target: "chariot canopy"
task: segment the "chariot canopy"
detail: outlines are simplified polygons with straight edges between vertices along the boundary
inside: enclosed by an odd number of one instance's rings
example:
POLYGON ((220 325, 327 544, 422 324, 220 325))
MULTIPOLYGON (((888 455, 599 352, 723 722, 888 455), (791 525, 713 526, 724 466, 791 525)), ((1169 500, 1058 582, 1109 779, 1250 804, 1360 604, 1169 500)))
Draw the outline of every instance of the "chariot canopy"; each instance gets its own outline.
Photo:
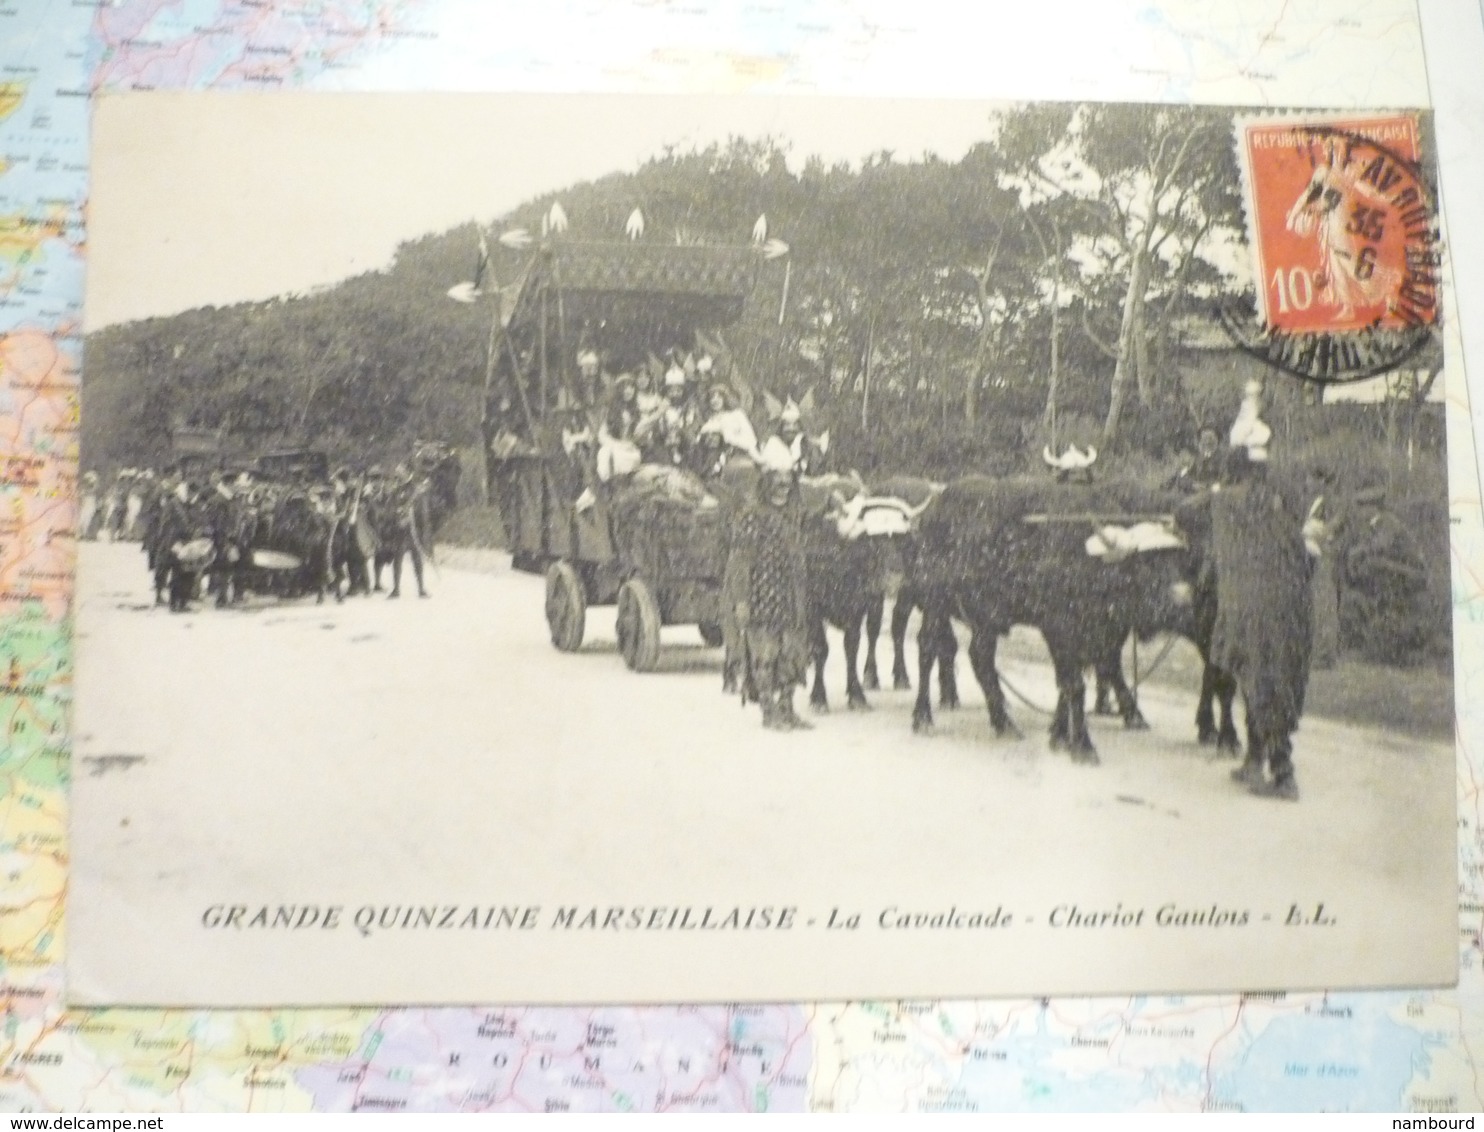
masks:
POLYGON ((491 398, 514 397, 509 409, 525 432, 544 450, 539 437, 551 411, 573 407, 581 398, 573 386, 578 351, 591 345, 602 348, 612 368, 632 369, 673 347, 692 348, 698 332, 722 329, 740 319, 765 259, 758 246, 671 245, 616 241, 546 241, 535 250, 512 286, 501 289, 499 323, 494 336, 490 388, 491 398))

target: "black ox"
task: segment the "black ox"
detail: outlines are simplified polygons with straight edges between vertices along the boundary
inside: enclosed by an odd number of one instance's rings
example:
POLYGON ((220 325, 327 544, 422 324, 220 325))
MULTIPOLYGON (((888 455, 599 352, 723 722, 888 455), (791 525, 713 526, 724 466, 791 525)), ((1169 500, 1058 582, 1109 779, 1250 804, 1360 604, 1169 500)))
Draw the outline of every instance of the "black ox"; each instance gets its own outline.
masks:
MULTIPOLYGON (((1199 744, 1216 746, 1224 753, 1237 753, 1241 746, 1234 720, 1235 679, 1209 661, 1216 618, 1216 589, 1214 567, 1209 551, 1209 492, 1176 506, 1176 525, 1194 552, 1192 610, 1189 638, 1203 661, 1202 682, 1195 722, 1199 744)), ((903 553, 909 544, 908 538, 890 540, 886 573, 896 573, 900 580, 893 603, 889 629, 892 646, 892 685, 898 691, 912 688, 904 648, 910 616, 921 605, 905 570, 903 553)), ((1148 726, 1122 670, 1122 644, 1093 665, 1098 688, 1094 714, 1119 716, 1127 729, 1143 730, 1148 726)), ((868 690, 880 687, 875 649, 884 620, 885 585, 883 581, 866 616, 863 685, 868 690)), ((958 645, 951 629, 936 639, 941 708, 959 707, 954 668, 958 645)), ((939 489, 923 479, 896 477, 873 485, 873 493, 896 496, 919 506, 939 489)), ((1162 508, 1171 501, 1157 500, 1162 508)))
POLYGON ((1110 529, 1099 546, 1090 547, 1090 539, 1118 522, 1110 517, 1160 513, 1168 501, 1130 484, 1065 485, 1039 479, 970 477, 950 484, 922 516, 917 536, 909 545, 907 580, 924 613, 919 638, 919 684, 913 719, 918 732, 932 727, 932 709, 927 690, 932 668, 952 634, 951 619, 966 621, 973 633, 969 653, 974 673, 985 694, 991 726, 998 735, 1018 733, 1008 715, 996 667, 997 638, 1018 624, 1038 628, 1051 655, 1059 695, 1050 732, 1053 748, 1067 747, 1077 761, 1098 762, 1085 722, 1085 671, 1117 656, 1130 632, 1147 639, 1162 631, 1194 637, 1193 584, 1198 575, 1197 555, 1173 537, 1144 549, 1110 529))

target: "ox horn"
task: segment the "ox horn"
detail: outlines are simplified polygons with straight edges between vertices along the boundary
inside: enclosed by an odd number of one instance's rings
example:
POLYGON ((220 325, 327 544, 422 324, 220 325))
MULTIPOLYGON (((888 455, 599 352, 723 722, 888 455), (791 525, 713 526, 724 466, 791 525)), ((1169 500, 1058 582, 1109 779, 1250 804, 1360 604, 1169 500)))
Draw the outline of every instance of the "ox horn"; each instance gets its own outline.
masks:
POLYGON ((1053 455, 1048 445, 1043 448, 1043 458, 1047 465, 1054 468, 1060 468, 1061 464, 1059 459, 1053 455))
POLYGON ((937 497, 937 492, 931 494, 919 505, 915 507, 908 506, 905 510, 905 514, 910 521, 914 521, 922 515, 932 504, 937 497))

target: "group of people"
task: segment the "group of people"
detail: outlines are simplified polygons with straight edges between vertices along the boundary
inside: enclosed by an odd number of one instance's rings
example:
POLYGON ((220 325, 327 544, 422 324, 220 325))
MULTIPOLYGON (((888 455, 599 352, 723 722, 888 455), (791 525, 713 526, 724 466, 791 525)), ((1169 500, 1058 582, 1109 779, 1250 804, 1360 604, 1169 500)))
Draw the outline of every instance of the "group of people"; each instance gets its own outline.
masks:
MULTIPOLYGON (((1322 468, 1313 472, 1311 487, 1324 498, 1323 510, 1327 526, 1327 553, 1316 564, 1312 587, 1314 614, 1312 664, 1319 668, 1333 668, 1342 647, 1379 662, 1394 662, 1411 658, 1426 644, 1428 620, 1423 606, 1428 596, 1427 572, 1413 533, 1388 504, 1388 490, 1380 480, 1372 477, 1346 489, 1332 469, 1322 468)), ((1167 488, 1190 495, 1210 490, 1224 479, 1231 458, 1217 427, 1205 422, 1198 428, 1194 451, 1166 484, 1167 488)))
POLYGON ((159 474, 152 468, 137 469, 129 467, 119 470, 105 486, 97 471, 88 471, 80 478, 78 535, 85 540, 139 540, 142 536, 141 522, 146 501, 154 497, 159 486, 159 474))
MULTIPOLYGON (((1261 418, 1262 388, 1253 384, 1229 430, 1206 424, 1198 429, 1194 452, 1164 486, 1207 507, 1205 567, 1214 571, 1216 619, 1209 660, 1233 678, 1248 708, 1250 745, 1236 779, 1257 793, 1296 798, 1291 739, 1303 710, 1311 661, 1333 663, 1323 627, 1333 621, 1337 636, 1353 647, 1364 631, 1385 636, 1399 652, 1422 631, 1427 574, 1406 525, 1385 508, 1385 490, 1374 484, 1342 494, 1337 481, 1297 469, 1269 469, 1269 428, 1261 418)), ((588 404, 572 407, 562 427, 562 444, 588 483, 578 509, 660 469, 675 469, 729 507, 722 609, 735 631, 728 642, 739 654, 743 701, 759 703, 765 728, 788 731, 809 727, 793 708, 793 694, 811 662, 810 584, 800 486, 816 471, 798 405, 791 401, 769 414, 773 431, 762 444, 727 382, 709 382, 710 358, 683 364, 674 356, 659 390, 652 389, 648 369, 605 378, 591 352, 578 359, 588 404), (747 467, 749 476, 727 478, 727 467, 747 467)), ((1052 462, 1059 477, 1090 476, 1095 451, 1052 462)))
MULTIPOLYGON (((742 404, 736 387, 715 377, 715 362, 709 354, 691 355, 677 347, 668 351, 662 361, 643 363, 612 375, 604 371, 598 352, 584 349, 577 357, 578 377, 571 394, 563 391, 560 414, 562 447, 583 469, 585 478, 596 484, 621 482, 642 466, 679 468, 703 480, 714 479, 732 459, 759 463, 764 455, 751 419, 742 404)), ((508 393, 494 404, 495 431, 490 450, 499 459, 529 449, 514 400, 508 393)), ((796 460, 804 460, 800 405, 790 402, 779 406, 774 416, 782 442, 789 446, 796 460)))
POLYGON ((413 458, 388 470, 377 464, 361 469, 342 466, 327 476, 304 474, 272 475, 248 469, 192 469, 178 464, 161 469, 122 469, 105 491, 96 472, 87 472, 81 481, 80 536, 85 539, 141 541, 157 602, 183 613, 196 601, 211 597, 219 608, 240 602, 251 592, 290 598, 314 591, 321 601, 328 590, 335 598, 381 591, 383 568, 392 566, 391 599, 400 596, 404 560, 410 558, 419 596, 427 598, 423 563, 437 522, 453 507, 453 485, 446 473, 453 453, 442 446, 421 446, 413 458))
POLYGON ((1426 569, 1412 536, 1400 519, 1386 508, 1386 489, 1374 483, 1345 493, 1332 469, 1270 468, 1267 451, 1272 432, 1261 418, 1261 385, 1250 382, 1224 448, 1214 427, 1202 427, 1195 456, 1170 483, 1209 510, 1209 538, 1202 567, 1215 573, 1215 622, 1208 661, 1234 678, 1244 704, 1248 730, 1247 755, 1232 777, 1258 795, 1297 799, 1292 740, 1303 711, 1311 668, 1333 666, 1340 643, 1363 648, 1363 641, 1384 642, 1380 649, 1368 649, 1372 659, 1401 660, 1420 645, 1425 632, 1426 569))
MULTIPOLYGON (((1208 509, 1201 557, 1214 573, 1215 623, 1210 642, 1210 663, 1230 676, 1242 697, 1248 722, 1246 757, 1232 777, 1255 794, 1289 800, 1298 798, 1292 741, 1304 708, 1311 665, 1327 647, 1322 624, 1332 618, 1345 645, 1356 648, 1366 633, 1400 660, 1425 634, 1426 569, 1407 525, 1386 508, 1386 490, 1375 483, 1341 493, 1335 475, 1268 464, 1271 431, 1262 418, 1262 388, 1250 383, 1236 418, 1225 438, 1213 427, 1201 428, 1195 454, 1169 485, 1208 509)), ((785 731, 807 726, 793 712, 792 693, 809 663, 808 577, 798 510, 798 468, 786 459, 762 462, 757 490, 733 524, 723 599, 743 630, 748 696, 762 704, 764 726, 785 731)))
MULTIPOLYGON (((737 653, 727 683, 749 703, 760 703, 767 728, 786 731, 810 727, 793 708, 793 695, 810 661, 808 608, 799 485, 802 476, 821 471, 826 440, 807 434, 805 416, 810 400, 769 403, 766 417, 771 431, 762 442, 735 386, 720 378, 712 356, 675 350, 610 376, 596 351, 585 349, 577 355, 578 380, 563 405, 560 441, 574 475, 579 516, 600 500, 630 490, 659 492, 678 502, 719 504, 728 509, 724 625, 729 648, 737 653)), ((496 462, 536 450, 522 434, 512 394, 507 393, 492 406, 496 423, 490 451, 496 462)), ((516 502, 502 500, 501 513, 515 513, 516 502)))

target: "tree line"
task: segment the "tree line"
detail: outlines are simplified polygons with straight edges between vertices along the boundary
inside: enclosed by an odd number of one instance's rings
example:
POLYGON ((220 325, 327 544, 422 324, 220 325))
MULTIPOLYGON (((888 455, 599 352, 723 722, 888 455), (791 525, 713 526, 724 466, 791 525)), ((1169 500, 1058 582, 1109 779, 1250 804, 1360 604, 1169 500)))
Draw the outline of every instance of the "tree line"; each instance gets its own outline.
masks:
MULTIPOLYGON (((751 385, 797 396, 810 388, 857 464, 869 468, 883 453, 927 452, 939 472, 1069 442, 1160 453, 1186 441, 1203 410, 1181 380, 1179 327, 1244 289, 1229 269, 1244 250, 1231 112, 1212 108, 1069 104, 1024 106, 987 116, 984 139, 957 161, 878 152, 856 165, 797 162, 779 139, 748 139, 658 154, 636 169, 555 189, 487 225, 490 236, 520 226, 537 233, 552 203, 559 201, 571 224, 563 239, 620 239, 635 207, 645 215, 644 241, 746 243, 760 214, 791 249, 786 266, 764 272, 743 319, 724 334, 751 385)), ((391 265, 313 294, 192 311, 103 329, 87 340, 83 461, 92 467, 166 459, 173 426, 214 428, 243 452, 308 441, 345 455, 393 451, 416 435, 475 445, 482 408, 489 308, 450 302, 446 290, 473 273, 479 233, 474 223, 401 244, 391 265)), ((510 284, 526 256, 491 241, 490 285, 510 284)))

